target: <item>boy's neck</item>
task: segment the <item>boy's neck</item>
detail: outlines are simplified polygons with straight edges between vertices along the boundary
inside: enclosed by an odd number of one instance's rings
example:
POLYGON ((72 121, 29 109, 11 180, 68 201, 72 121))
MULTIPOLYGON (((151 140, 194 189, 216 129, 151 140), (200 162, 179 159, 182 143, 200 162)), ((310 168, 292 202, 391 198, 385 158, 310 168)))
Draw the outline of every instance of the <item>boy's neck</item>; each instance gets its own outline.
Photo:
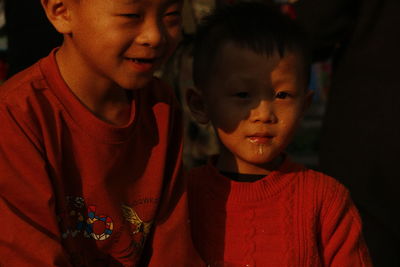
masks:
POLYGON ((231 180, 238 182, 246 182, 248 183, 255 182, 264 178, 267 175, 261 174, 243 174, 234 172, 230 172, 220 171, 220 174, 230 179, 231 180))
POLYGON ((127 91, 114 84, 83 75, 78 71, 77 65, 83 68, 86 64, 79 64, 79 58, 70 53, 69 47, 64 44, 56 53, 56 59, 61 75, 70 89, 79 100, 94 114, 99 118, 108 123, 116 125, 124 125, 129 121, 131 113, 131 104, 133 102, 127 91))

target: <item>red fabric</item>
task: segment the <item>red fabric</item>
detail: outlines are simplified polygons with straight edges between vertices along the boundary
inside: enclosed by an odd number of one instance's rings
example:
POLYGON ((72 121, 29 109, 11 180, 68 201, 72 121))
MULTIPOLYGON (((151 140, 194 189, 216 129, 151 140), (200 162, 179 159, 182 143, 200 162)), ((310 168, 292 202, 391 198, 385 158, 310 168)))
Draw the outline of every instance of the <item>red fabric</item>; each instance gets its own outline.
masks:
POLYGON ((186 202, 180 169, 182 137, 180 113, 170 90, 156 78, 148 89, 135 92, 130 121, 127 125, 120 127, 110 125, 100 120, 87 110, 71 92, 62 79, 53 53, 6 82, 0 89, 0 223, 2 230, 0 237, 0 266, 136 266, 141 256, 144 240, 152 240, 146 246, 144 262, 150 262, 150 266, 188 266, 196 260, 190 238, 186 202))
POLYGON ((251 183, 233 181, 219 174, 217 169, 211 164, 194 169, 189 174, 189 204, 191 216, 193 238, 195 245, 203 259, 212 266, 329 266, 346 267, 371 266, 369 255, 361 235, 361 222, 357 211, 350 198, 347 190, 335 180, 322 174, 286 160, 279 169, 260 180, 251 183))

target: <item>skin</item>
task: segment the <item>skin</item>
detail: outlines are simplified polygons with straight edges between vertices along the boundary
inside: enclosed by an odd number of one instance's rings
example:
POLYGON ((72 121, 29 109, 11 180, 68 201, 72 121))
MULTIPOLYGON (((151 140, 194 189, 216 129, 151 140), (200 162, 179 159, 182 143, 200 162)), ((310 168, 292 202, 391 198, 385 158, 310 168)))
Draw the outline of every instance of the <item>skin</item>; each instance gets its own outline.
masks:
POLYGON ((128 98, 126 90, 137 90, 147 87, 153 76, 154 71, 158 69, 173 52, 181 38, 181 17, 182 1, 157 0, 42 0, 42 4, 49 19, 58 31, 64 35, 64 42, 56 55, 61 74, 72 91, 92 112, 105 121, 119 125, 126 123, 129 119, 131 101, 128 98))
POLYGON ((280 163, 282 153, 290 141, 306 109, 311 101, 312 93, 306 89, 305 74, 302 70, 301 57, 288 51, 282 59, 276 52, 272 55, 261 55, 228 42, 222 47, 217 55, 214 76, 210 80, 205 88, 200 88, 200 93, 193 91, 188 95, 188 103, 195 118, 201 123, 211 121, 220 142, 220 153, 217 163, 217 168, 223 171, 251 174, 267 174, 276 168, 280 163))

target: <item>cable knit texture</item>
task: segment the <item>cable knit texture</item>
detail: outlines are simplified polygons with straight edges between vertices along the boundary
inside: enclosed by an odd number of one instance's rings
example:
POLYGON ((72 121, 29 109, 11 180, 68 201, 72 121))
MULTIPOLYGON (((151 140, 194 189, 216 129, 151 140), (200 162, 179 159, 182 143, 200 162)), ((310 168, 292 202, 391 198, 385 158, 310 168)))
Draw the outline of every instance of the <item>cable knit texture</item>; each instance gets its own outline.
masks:
POLYGON ((201 256, 211 266, 338 266, 342 267, 371 266, 369 254, 361 235, 361 220, 346 188, 332 178, 286 159, 280 168, 257 182, 239 182, 233 181, 220 174, 211 162, 207 165, 192 170, 188 175, 192 233, 195 244, 201 256))

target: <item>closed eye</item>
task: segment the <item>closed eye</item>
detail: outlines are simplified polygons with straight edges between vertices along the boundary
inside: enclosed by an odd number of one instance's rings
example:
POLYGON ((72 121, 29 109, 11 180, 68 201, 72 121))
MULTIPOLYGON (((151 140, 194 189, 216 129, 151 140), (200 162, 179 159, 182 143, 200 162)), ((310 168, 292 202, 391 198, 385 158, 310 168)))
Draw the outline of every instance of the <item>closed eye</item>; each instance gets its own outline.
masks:
POLYGON ((171 11, 173 12, 169 12, 164 15, 167 16, 171 16, 180 17, 181 16, 181 12, 179 11, 171 11))
POLYGON ((291 96, 290 95, 290 94, 286 92, 280 91, 282 92, 277 92, 275 96, 276 98, 281 99, 285 99, 291 96))
POLYGON ((134 19, 139 18, 141 17, 140 14, 134 13, 130 13, 128 14, 122 14, 121 16, 128 18, 136 18, 134 19))
POLYGON ((165 22, 167 22, 170 26, 181 25, 182 21, 181 12, 177 10, 176 11, 166 12, 164 16, 165 22))

